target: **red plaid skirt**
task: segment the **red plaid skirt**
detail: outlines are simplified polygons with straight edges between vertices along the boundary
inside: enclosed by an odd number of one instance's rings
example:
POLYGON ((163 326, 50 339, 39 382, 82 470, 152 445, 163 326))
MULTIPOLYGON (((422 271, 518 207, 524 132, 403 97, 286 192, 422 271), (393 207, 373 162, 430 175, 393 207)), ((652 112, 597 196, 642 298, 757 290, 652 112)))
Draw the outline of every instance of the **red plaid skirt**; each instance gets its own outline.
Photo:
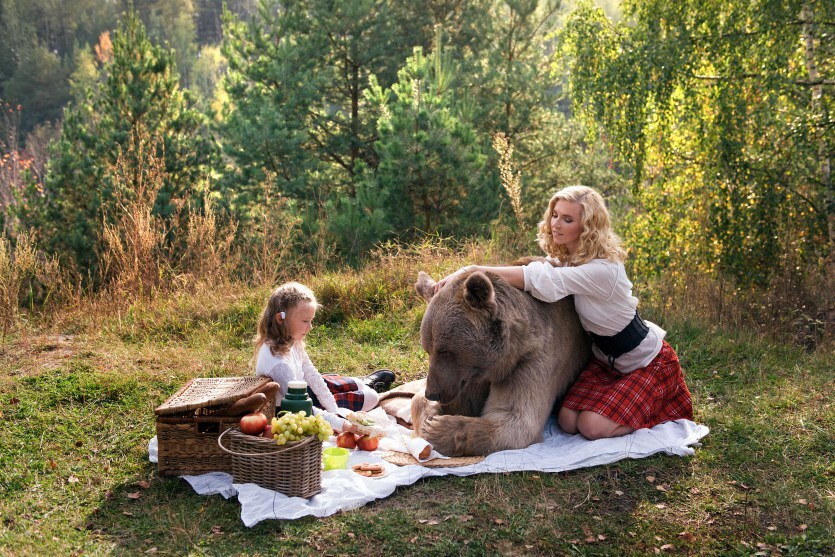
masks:
POLYGON ((562 406, 577 411, 591 411, 602 415, 618 423, 635 429, 650 428, 662 422, 678 419, 692 419, 693 415, 691 396, 684 380, 683 372, 675 352, 667 342, 663 340, 660 352, 647 366, 625 374, 612 370, 608 364, 593 358, 570 389, 562 406))
MULTIPOLYGON (((344 377, 336 374, 323 374, 322 376, 328 388, 335 398, 338 407, 345 408, 352 411, 362 411, 364 403, 364 393, 357 388, 359 388, 353 379, 344 377)), ((315 395, 310 389, 307 390, 314 406, 320 408, 322 407, 315 395)))

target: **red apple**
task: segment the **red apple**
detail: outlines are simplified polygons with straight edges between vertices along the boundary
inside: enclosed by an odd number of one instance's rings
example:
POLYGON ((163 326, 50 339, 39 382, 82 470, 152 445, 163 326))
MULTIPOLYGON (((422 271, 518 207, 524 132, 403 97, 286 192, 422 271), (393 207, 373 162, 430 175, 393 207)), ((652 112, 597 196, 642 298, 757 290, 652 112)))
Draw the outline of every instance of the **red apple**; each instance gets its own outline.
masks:
POLYGON ((267 438, 268 439, 273 440, 274 438, 272 430, 272 425, 268 420, 265 426, 264 425, 263 437, 267 438))
POLYGON ((266 416, 260 412, 253 413, 243 416, 240 420, 239 427, 242 432, 251 435, 263 435, 266 425, 268 421, 266 416))
POLYGON ((377 449, 379 443, 379 439, 375 437, 371 437, 367 435, 362 435, 356 442, 357 446, 360 450, 367 451, 373 451, 377 449))
POLYGON ((352 449, 356 448, 356 438, 354 434, 350 432, 343 432, 337 435, 336 442, 337 446, 343 448, 352 449))

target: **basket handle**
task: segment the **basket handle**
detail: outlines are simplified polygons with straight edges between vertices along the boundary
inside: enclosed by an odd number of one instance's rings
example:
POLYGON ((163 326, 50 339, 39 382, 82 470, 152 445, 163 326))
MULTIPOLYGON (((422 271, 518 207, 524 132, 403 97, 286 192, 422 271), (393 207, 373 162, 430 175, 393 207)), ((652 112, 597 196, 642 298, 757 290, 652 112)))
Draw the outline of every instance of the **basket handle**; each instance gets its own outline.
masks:
POLYGON ((303 441, 291 446, 279 447, 278 450, 272 452, 258 453, 241 453, 230 450, 223 446, 222 441, 223 436, 228 432, 234 429, 239 429, 233 427, 225 430, 218 438, 217 443, 221 450, 234 456, 251 457, 255 457, 270 456, 285 451, 292 451, 303 445, 310 440, 312 436, 308 437, 303 441))

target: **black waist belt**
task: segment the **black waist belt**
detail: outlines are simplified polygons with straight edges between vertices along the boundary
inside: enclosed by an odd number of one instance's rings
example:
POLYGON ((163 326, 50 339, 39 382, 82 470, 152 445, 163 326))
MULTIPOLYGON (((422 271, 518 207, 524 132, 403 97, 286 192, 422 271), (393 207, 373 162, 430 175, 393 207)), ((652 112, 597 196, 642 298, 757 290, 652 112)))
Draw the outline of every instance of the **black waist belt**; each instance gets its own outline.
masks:
POLYGON ((612 336, 604 336, 590 333, 593 341, 608 357, 610 364, 617 358, 623 354, 635 349, 646 337, 649 331, 649 328, 636 311, 635 315, 628 325, 620 332, 612 336))

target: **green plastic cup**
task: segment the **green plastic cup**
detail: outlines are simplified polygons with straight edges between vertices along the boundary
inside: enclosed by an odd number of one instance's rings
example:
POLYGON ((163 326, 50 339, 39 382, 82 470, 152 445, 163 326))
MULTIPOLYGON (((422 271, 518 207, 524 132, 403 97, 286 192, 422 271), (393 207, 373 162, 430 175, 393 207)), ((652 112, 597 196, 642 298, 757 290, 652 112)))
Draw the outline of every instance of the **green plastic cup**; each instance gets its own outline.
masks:
POLYGON ((347 468, 347 464, 350 453, 348 449, 339 447, 331 447, 323 450, 323 458, 324 470, 345 469, 347 468))

